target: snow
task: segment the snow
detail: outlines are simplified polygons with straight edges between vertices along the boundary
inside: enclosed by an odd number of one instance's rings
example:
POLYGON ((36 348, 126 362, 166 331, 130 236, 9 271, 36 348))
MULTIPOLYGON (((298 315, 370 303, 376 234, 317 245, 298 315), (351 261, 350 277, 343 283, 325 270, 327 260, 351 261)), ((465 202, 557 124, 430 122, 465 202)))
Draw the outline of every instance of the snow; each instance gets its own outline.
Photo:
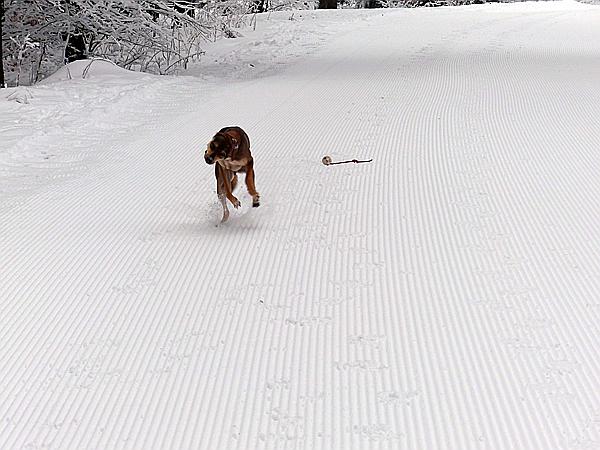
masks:
POLYGON ((0 448, 103 449, 290 449, 294 448, 521 449, 600 449, 600 253, 598 249, 600 143, 600 8, 592 5, 563 1, 404 10, 297 12, 259 15, 256 30, 244 29, 242 38, 211 43, 201 64, 176 78, 122 72, 107 62, 79 63, 34 87, 0 90, 0 448), (213 170, 201 159, 206 143, 219 128, 239 124, 250 134, 261 206, 255 209, 243 187, 236 193, 243 205, 221 226, 213 170), (373 163, 323 166, 325 154, 336 160, 373 158, 373 163))

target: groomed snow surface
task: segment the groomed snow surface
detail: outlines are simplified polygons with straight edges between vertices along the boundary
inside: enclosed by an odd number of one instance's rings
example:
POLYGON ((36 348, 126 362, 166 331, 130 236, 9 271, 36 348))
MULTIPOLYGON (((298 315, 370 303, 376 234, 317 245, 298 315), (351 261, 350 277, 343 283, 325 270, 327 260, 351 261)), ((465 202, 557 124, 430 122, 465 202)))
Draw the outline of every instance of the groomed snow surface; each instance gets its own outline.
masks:
POLYGON ((600 441, 600 7, 567 1, 408 10, 288 12, 260 16, 256 32, 241 30, 245 37, 211 44, 202 63, 180 78, 126 73, 103 61, 75 65, 35 87, 0 91, 0 448, 102 449, 598 449, 600 441), (240 124, 250 134, 262 204, 257 210, 243 187, 237 192, 243 206, 222 226, 212 170, 201 158, 206 144, 218 128, 240 124), (328 153, 334 160, 374 158, 372 163, 324 167, 320 159, 328 153))

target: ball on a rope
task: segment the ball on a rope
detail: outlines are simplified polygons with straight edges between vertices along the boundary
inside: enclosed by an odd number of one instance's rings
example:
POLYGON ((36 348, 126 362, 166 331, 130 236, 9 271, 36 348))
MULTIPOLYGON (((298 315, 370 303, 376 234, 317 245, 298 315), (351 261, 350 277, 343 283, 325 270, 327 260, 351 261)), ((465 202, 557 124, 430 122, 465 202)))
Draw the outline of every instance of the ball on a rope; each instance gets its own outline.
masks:
POLYGON ((327 166, 328 164, 329 166, 332 162, 332 160, 330 156, 324 156, 322 159, 322 163, 327 166))

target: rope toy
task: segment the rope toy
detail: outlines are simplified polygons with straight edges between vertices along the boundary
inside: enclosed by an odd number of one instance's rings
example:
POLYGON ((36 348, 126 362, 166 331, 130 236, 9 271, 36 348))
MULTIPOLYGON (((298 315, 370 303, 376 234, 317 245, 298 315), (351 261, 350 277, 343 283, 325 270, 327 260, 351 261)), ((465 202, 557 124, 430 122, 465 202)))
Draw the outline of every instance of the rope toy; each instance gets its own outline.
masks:
POLYGON ((324 156, 322 159, 322 163, 327 166, 332 165, 350 163, 367 163, 373 161, 373 159, 365 160, 359 160, 355 159, 343 161, 336 162, 332 162, 332 158, 329 156, 324 156))

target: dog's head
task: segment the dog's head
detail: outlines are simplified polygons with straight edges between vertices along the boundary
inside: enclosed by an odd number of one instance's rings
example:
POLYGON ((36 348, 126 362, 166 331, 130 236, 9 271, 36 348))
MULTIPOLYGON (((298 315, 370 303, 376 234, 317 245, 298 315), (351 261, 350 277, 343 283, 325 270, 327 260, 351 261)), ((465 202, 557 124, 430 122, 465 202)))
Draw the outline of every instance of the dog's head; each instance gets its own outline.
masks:
POLYGON ((234 140, 224 133, 217 133, 213 138, 208 144, 204 156, 204 158, 207 164, 212 164, 220 160, 227 158, 231 153, 235 144, 234 140))

